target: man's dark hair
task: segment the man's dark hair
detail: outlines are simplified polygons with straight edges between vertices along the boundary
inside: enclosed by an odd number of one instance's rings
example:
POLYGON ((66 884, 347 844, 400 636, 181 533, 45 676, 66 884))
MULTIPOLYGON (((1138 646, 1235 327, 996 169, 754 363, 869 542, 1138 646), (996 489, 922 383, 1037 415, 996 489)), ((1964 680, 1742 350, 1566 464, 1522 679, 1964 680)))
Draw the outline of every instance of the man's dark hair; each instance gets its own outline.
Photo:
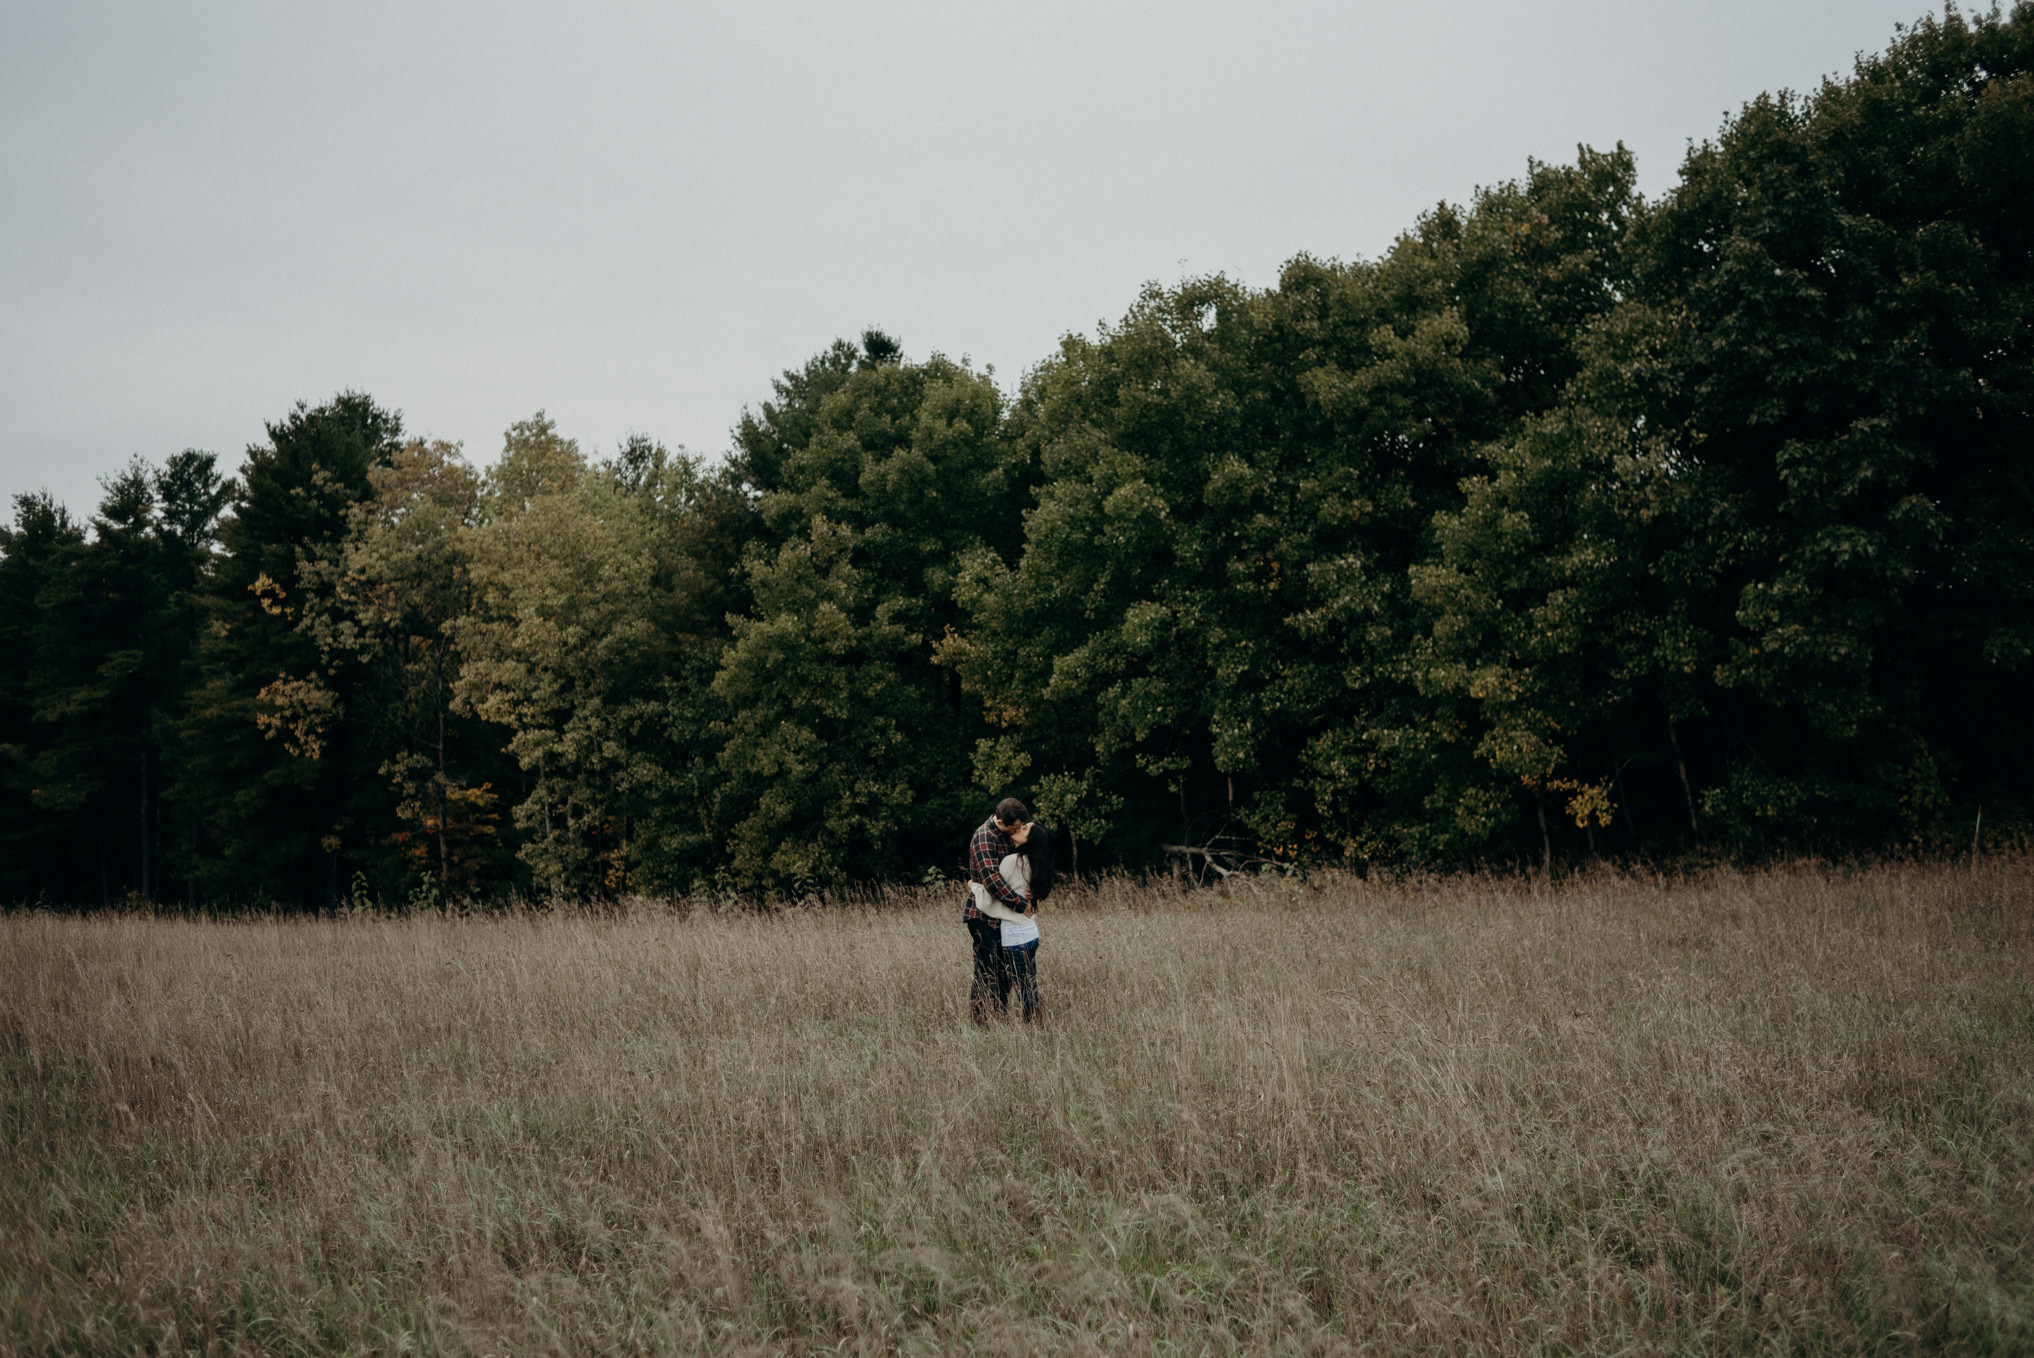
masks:
POLYGON ((1013 797, 1004 799, 997 805, 995 813, 997 819, 1005 825, 1020 823, 1029 819, 1028 809, 1022 801, 1013 797))

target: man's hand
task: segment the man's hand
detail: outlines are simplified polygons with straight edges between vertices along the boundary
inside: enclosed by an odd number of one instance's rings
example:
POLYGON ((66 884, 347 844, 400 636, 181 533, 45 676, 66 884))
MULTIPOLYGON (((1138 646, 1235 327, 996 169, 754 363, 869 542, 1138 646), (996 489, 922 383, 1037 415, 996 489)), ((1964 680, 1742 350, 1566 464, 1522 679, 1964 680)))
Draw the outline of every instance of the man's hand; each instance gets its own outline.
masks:
POLYGON ((1029 891, 1026 891, 1024 898, 1025 904, 1024 915, 1028 918, 1035 916, 1037 907, 1029 891))

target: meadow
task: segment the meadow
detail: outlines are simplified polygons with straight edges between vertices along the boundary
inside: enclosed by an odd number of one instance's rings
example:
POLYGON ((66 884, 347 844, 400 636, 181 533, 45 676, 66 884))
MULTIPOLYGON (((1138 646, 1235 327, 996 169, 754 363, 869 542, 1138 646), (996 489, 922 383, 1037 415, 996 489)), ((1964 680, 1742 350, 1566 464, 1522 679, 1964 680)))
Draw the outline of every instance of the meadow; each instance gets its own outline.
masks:
POLYGON ((0 915, 0 1351, 268 1353, 1544 1353, 2034 1353, 2034 858, 1952 864, 1802 865, 1664 876, 1602 871, 1550 884, 1503 877, 1241 881, 1208 890, 1105 881, 1048 903, 1040 961, 1050 1020, 1041 1028, 965 1021, 966 947, 952 888, 759 915, 636 901, 624 909, 317 919, 0 915))

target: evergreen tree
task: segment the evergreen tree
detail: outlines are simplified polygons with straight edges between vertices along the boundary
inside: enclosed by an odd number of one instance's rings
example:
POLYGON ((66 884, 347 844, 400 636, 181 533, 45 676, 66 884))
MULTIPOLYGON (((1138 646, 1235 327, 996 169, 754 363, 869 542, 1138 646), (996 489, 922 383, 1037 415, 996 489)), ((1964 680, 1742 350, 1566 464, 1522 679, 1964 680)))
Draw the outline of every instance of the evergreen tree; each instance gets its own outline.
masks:
POLYGON ((137 460, 110 481, 88 537, 69 529, 61 511, 39 496, 19 501, 20 522, 9 541, 7 608, 13 634, 9 689, 16 700, 11 783, 29 790, 20 828, 33 838, 31 879, 54 899, 110 901, 116 894, 158 898, 164 887, 162 794, 166 728, 180 703, 193 636, 192 594, 209 549, 211 525, 226 495, 209 454, 186 450, 158 471, 137 460))
POLYGON ((44 492, 15 497, 13 525, 0 529, 0 762, 0 887, 11 900, 41 895, 61 901, 72 892, 71 870, 78 850, 74 834, 52 833, 52 822, 67 819, 80 800, 61 787, 46 788, 40 772, 41 754, 50 734, 48 723, 37 721, 43 670, 37 651, 48 633, 43 624, 43 602, 51 586, 84 543, 84 529, 44 492))
POLYGON ((349 706, 361 676, 356 663, 343 661, 314 683, 323 661, 314 638, 300 627, 309 587, 329 588, 329 581, 304 579, 303 564, 330 550, 346 531, 350 508, 371 492, 370 470, 387 464, 400 444, 401 418, 360 393, 346 392, 315 408, 301 403, 281 421, 267 426, 269 443, 249 448, 236 499, 220 529, 221 552, 205 593, 196 682, 177 732, 182 771, 171 793, 178 805, 201 822, 192 872, 212 897, 260 898, 318 907, 337 900, 344 860, 366 842, 361 822, 376 798, 375 763, 355 732, 368 715, 349 706))

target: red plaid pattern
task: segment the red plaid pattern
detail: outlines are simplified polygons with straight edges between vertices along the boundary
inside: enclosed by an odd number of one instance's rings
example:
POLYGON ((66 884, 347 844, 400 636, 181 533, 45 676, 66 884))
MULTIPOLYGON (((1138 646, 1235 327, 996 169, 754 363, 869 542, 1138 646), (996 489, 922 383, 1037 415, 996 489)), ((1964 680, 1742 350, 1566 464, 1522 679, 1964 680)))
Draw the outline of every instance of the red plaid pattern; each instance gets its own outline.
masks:
MULTIPOLYGON (((983 883, 996 897, 1012 910, 1022 912, 1025 907, 1023 897, 1012 889, 1000 874, 1000 862, 1017 848, 1009 835, 1002 831, 993 816, 975 830, 970 842, 968 857, 969 881, 983 883)), ((988 919, 975 907, 971 891, 964 906, 964 920, 988 919)))

